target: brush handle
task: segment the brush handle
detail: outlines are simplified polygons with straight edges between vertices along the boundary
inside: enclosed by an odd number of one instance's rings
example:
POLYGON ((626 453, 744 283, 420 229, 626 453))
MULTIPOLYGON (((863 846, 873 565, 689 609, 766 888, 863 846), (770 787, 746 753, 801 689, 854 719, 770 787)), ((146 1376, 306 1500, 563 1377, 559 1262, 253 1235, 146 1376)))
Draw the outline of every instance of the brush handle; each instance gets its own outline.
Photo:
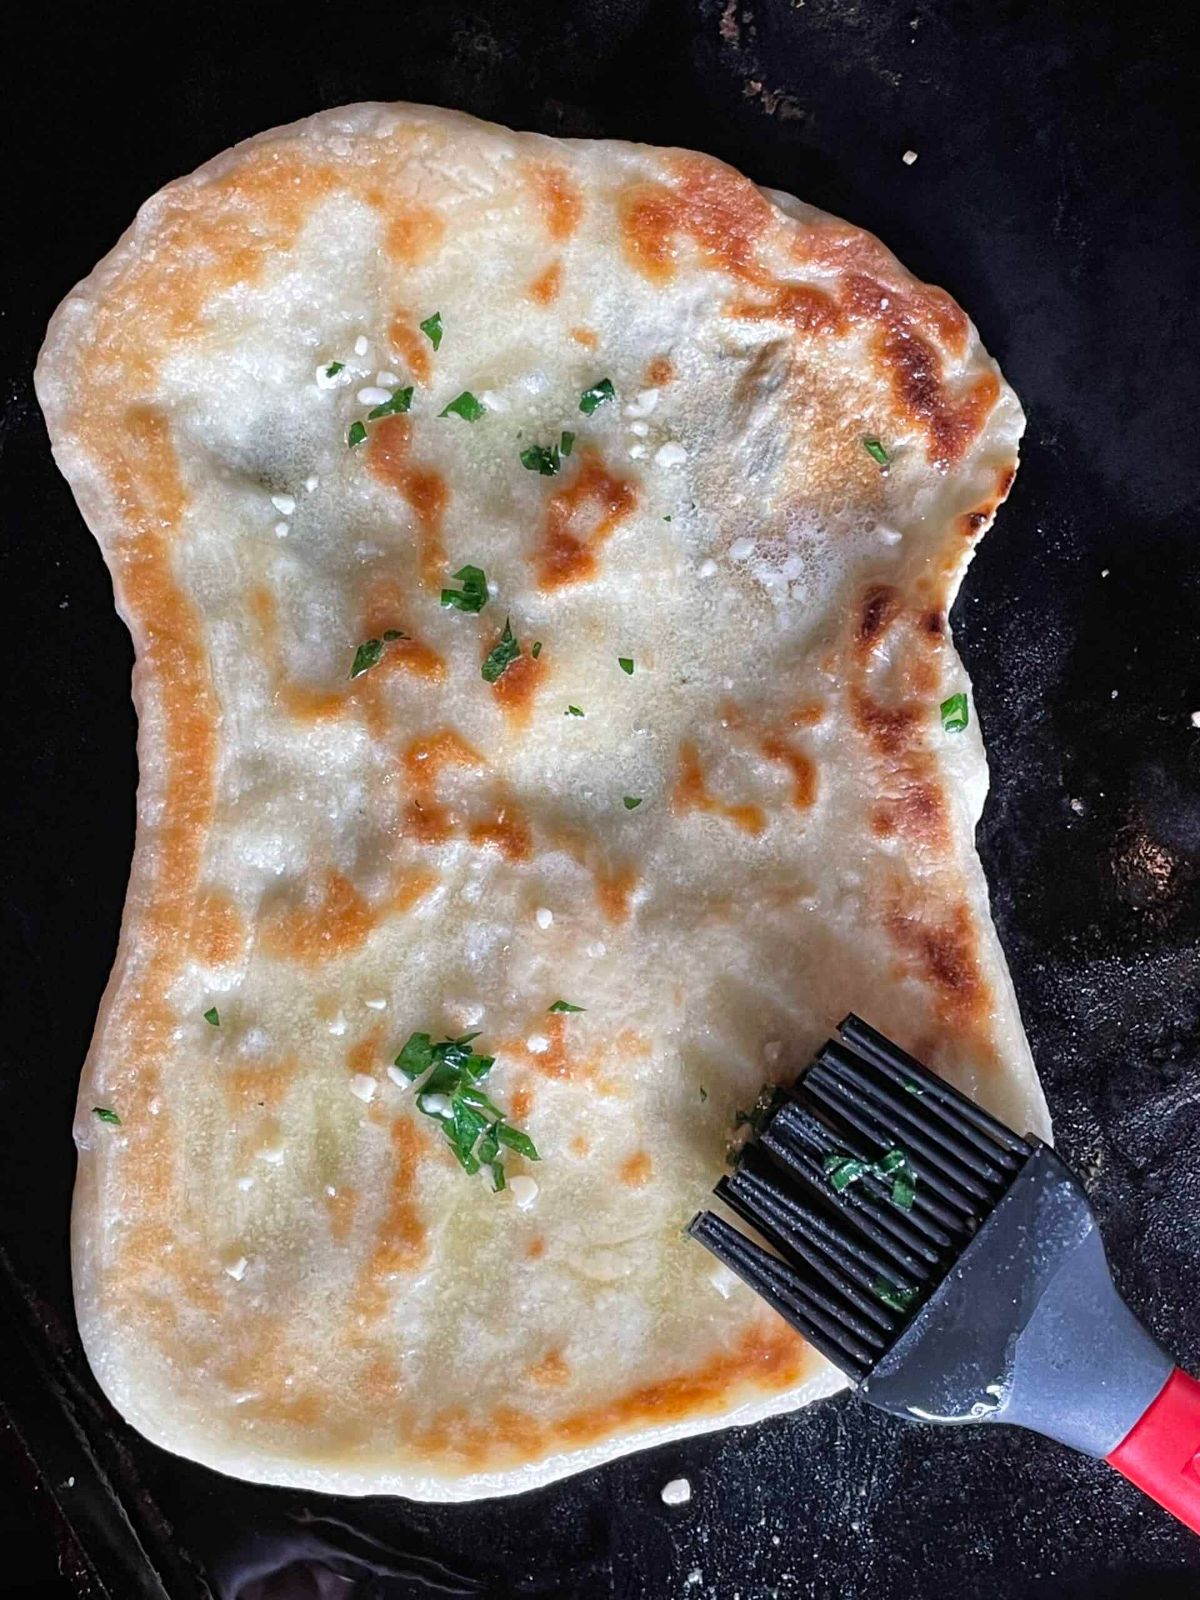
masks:
POLYGON ((1191 1529, 1200 1534, 1200 1383, 1176 1367, 1159 1393, 1119 1445, 1105 1457, 1108 1463, 1191 1529))

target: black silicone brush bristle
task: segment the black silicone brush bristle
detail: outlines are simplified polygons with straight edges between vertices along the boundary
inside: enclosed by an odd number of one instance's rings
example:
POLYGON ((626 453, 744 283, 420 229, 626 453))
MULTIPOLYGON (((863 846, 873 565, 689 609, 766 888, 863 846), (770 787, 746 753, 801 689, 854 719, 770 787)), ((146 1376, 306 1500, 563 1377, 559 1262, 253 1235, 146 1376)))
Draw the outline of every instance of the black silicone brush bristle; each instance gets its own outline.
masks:
POLYGON ((791 1322, 804 1337, 857 1382, 866 1376, 940 1282, 1032 1153, 1030 1145, 853 1014, 839 1028, 842 1042, 830 1041, 771 1114, 732 1172, 714 1192, 766 1242, 749 1238, 721 1216, 704 1211, 687 1230, 791 1322))

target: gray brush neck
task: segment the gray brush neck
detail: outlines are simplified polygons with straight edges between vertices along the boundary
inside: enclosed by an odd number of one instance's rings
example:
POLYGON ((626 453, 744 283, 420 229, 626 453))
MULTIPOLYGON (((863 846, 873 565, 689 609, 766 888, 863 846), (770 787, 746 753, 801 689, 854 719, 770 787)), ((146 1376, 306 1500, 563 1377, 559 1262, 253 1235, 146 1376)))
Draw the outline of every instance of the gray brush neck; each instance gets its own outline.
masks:
POLYGON ((895 1414, 943 1423, 1006 1422, 1029 1428, 1098 1458, 1105 1456, 1119 1444, 1164 1385, 1174 1365, 1127 1308, 1114 1287, 1092 1211, 1081 1186, 1050 1148, 1039 1143, 1013 1184, 926 1306, 859 1387, 860 1396, 895 1414))

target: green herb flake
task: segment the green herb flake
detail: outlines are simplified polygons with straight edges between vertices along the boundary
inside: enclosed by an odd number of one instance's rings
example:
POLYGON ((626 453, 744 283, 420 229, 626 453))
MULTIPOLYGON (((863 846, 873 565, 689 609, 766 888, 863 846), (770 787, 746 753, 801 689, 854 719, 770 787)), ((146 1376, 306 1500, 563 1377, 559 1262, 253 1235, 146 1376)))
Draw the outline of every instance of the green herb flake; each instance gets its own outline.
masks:
POLYGON ((419 323, 420 330, 426 335, 435 351, 439 350, 443 335, 443 329, 440 310, 419 323))
POLYGON ((706 1102, 708 1098, 707 1092, 704 1086, 700 1084, 699 1089, 699 1094, 702 1102, 706 1102))
POLYGON ((479 613, 488 602, 489 596, 486 576, 482 568, 468 564, 453 574, 453 581, 462 583, 462 591, 445 588, 441 590, 441 606, 455 608, 465 613, 479 613))
POLYGON ((664 515, 662 520, 667 523, 671 523, 672 519, 671 515, 664 515))
POLYGON ((365 424, 360 420, 356 420, 350 425, 347 435, 347 445, 353 449, 365 442, 367 435, 365 424))
POLYGON ((395 1059, 393 1064, 411 1081, 433 1066, 434 1058, 431 1035, 423 1033, 413 1033, 395 1059))
POLYGON ((853 1183, 860 1180, 871 1169, 867 1163, 855 1157, 844 1154, 831 1154, 825 1157, 823 1164, 825 1173, 836 1192, 842 1193, 853 1183))
POLYGON ((407 413, 410 409, 413 393, 413 387, 409 386, 395 390, 390 398, 368 412, 368 420, 375 420, 389 416, 407 413))
POLYGON ((101 1122, 116 1126, 121 1126, 121 1118, 116 1112, 109 1108, 103 1107, 93 1107, 93 1113, 101 1122))
POLYGON ((324 370, 325 377, 331 379, 344 370, 344 363, 340 361, 332 361, 324 370))
POLYGON ((500 1143, 522 1155, 533 1162, 541 1159, 533 1142, 526 1133, 506 1123, 501 1123, 496 1128, 495 1133, 500 1143))
POLYGON ((624 808, 630 811, 634 810, 642 804, 642 797, 624 796, 623 800, 624 808))
POLYGON ((531 655, 532 659, 536 660, 540 657, 543 647, 543 642, 539 640, 534 642, 531 648, 531 655))
POLYGON ((220 1018, 218 1008, 214 1006, 203 1012, 204 1020, 215 1028, 220 1028, 220 1018))
POLYGON ((573 432, 564 430, 561 435, 560 444, 559 448, 563 458, 567 458, 571 455, 574 445, 576 435, 573 432))
POLYGON ((579 1013, 583 1012, 587 1009, 560 999, 556 1001, 548 1007, 548 1013, 579 1013))
POLYGON ((439 416, 443 417, 454 415, 469 423, 477 422, 486 413, 486 407, 469 391, 464 391, 446 406, 439 416))
POLYGON ((863 447, 875 462, 882 468, 887 468, 890 464, 890 455, 877 437, 864 437, 862 441, 863 447))
POLYGON ((512 633, 510 621, 507 617, 504 629, 498 642, 489 653, 482 664, 481 673, 483 679, 489 683, 496 683, 506 670, 521 654, 520 645, 512 633))
POLYGON ((892 1184, 891 1197, 893 1203, 900 1209, 907 1212, 912 1210, 915 1200, 917 1180, 915 1172, 909 1167, 894 1176, 892 1184))
POLYGON ((906 1311, 917 1296, 916 1288, 899 1286, 882 1277, 875 1277, 870 1284, 872 1293, 891 1309, 898 1311, 906 1311))
POLYGON ((426 1074, 416 1096, 417 1109, 437 1124, 461 1167, 470 1175, 487 1169, 494 1193, 506 1188, 502 1146, 536 1162, 541 1157, 527 1133, 508 1124, 502 1112, 479 1087, 494 1065, 494 1057, 476 1054, 472 1047, 476 1033, 435 1043, 428 1033, 412 1033, 395 1060, 395 1064, 412 1082, 426 1074))
POLYGON ((632 658, 622 657, 618 659, 618 664, 623 672, 627 675, 633 676, 635 665, 632 658))
POLYGON ((547 476, 557 475, 561 468, 561 463, 559 446, 556 444, 548 446, 533 445, 520 452, 521 463, 526 469, 547 476))
POLYGON ((574 705, 569 705, 566 710, 565 715, 576 718, 582 718, 586 715, 582 709, 574 705))
POLYGON ((372 638, 363 642, 357 647, 350 675, 352 680, 374 668, 382 658, 385 642, 380 638, 372 638))
POLYGON ((961 732, 967 728, 969 721, 969 702, 965 692, 959 692, 952 695, 941 703, 940 712, 943 730, 947 732, 961 732))
POLYGON ((905 1091, 917 1097, 923 1096, 925 1091, 919 1084, 909 1079, 905 1079, 902 1086, 905 1091))
POLYGON ((910 1211, 914 1203, 917 1185, 917 1175, 906 1152, 897 1146, 875 1161, 869 1162, 844 1152, 831 1153, 824 1158, 823 1166, 833 1188, 840 1193, 853 1183, 868 1175, 891 1185, 891 1200, 899 1209, 910 1211))
POLYGON ((579 404, 579 410, 586 415, 592 415, 600 405, 614 401, 616 396, 614 386, 609 378, 605 378, 582 393, 579 404))

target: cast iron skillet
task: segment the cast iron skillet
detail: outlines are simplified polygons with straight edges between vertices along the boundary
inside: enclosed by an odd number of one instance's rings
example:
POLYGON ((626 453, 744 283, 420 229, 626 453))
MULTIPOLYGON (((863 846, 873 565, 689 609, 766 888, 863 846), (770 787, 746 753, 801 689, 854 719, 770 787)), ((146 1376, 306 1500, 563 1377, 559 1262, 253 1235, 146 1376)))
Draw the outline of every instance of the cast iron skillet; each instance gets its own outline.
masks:
MULTIPOLYGON (((366 98, 435 101, 526 128, 696 146, 879 233, 913 271, 949 288, 971 311, 1031 418, 1016 490, 978 556, 954 616, 995 778, 980 837, 998 921, 1067 1159, 1088 1178, 1124 1293, 1187 1365, 1200 1364, 1200 1231, 1194 1218, 1200 1185, 1200 743, 1196 637, 1200 608, 1200 549, 1190 508, 1200 449, 1194 314, 1185 294, 1198 237, 1182 156, 1195 54, 1164 7, 915 1, 912 9, 852 0, 611 0, 294 4, 21 8, 5 77, 9 175, 19 181, 6 236, 3 593, 9 602, 3 896, 6 1002, 0 1071, 0 1222, 17 1302, 0 1387, 27 1454, 90 1554, 70 1556, 121 1598, 138 1595, 254 1594, 249 1578, 306 1553, 355 1578, 327 1592, 359 1596, 816 1597, 820 1600, 1195 1594, 1200 1544, 1109 1471, 1023 1434, 946 1435, 887 1421, 843 1398, 756 1428, 663 1447, 522 1498, 455 1509, 380 1500, 358 1503, 244 1486, 160 1453, 123 1428, 98 1396, 74 1343, 66 1247, 74 1086, 115 942, 132 835, 134 768, 129 649, 98 554, 51 462, 29 375, 45 321, 61 296, 111 245, 145 196, 242 136, 337 103, 366 98), (666 1509, 659 1488, 679 1474, 693 1482, 690 1506, 666 1509)), ((293 1569, 288 1594, 316 1593, 293 1569)))

